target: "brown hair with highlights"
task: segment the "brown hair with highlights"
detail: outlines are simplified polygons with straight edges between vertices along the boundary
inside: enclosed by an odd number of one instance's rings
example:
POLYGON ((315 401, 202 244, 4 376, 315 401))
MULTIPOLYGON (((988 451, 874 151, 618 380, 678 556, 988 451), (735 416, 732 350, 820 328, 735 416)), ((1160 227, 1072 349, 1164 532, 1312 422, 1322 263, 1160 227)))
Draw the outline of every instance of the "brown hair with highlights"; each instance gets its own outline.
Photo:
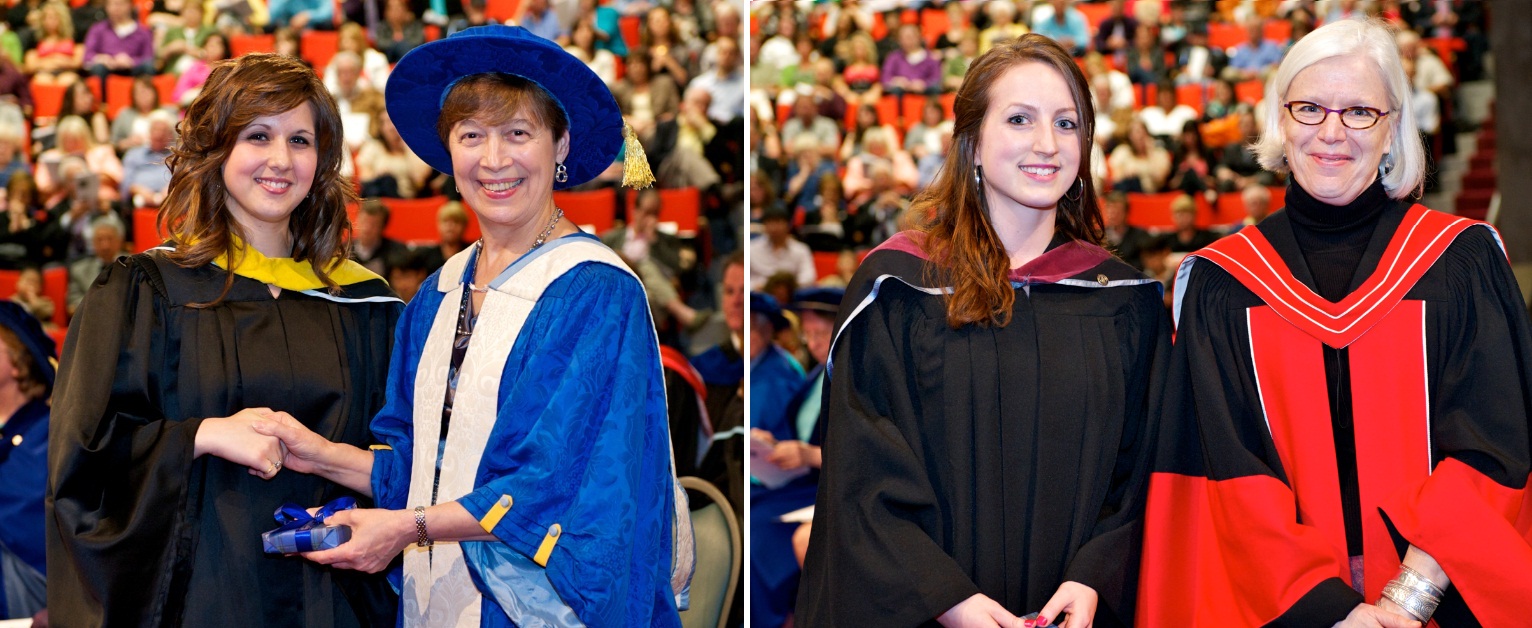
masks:
POLYGON ((0 326, 0 344, 4 345, 10 355, 11 360, 16 370, 15 379, 22 394, 28 399, 40 399, 47 393, 48 383, 42 378, 40 366, 17 334, 7 327, 0 326))
POLYGON ((1023 63, 1041 63, 1057 70, 1069 85, 1079 118, 1080 170, 1070 174, 1080 180, 1081 193, 1073 200, 1067 194, 1058 200, 1054 229, 1073 240, 1099 244, 1105 231, 1089 168, 1093 148, 1094 114, 1086 79, 1067 51, 1047 36, 1032 34, 999 43, 972 63, 956 96, 952 149, 933 183, 915 197, 905 219, 911 227, 925 233, 922 246, 941 276, 932 279, 954 287, 947 299, 947 323, 954 329, 970 323, 1003 327, 1009 323, 1016 293, 1009 280, 1010 259, 991 222, 982 186, 976 179, 976 159, 984 119, 991 101, 990 89, 1005 72, 1023 63))
POLYGON ((444 102, 436 125, 439 138, 450 154, 450 136, 452 128, 460 122, 471 119, 488 126, 497 126, 510 121, 518 114, 523 113, 534 123, 551 131, 551 137, 556 139, 564 136, 569 127, 568 120, 555 98, 537 83, 519 76, 503 73, 483 73, 465 77, 452 86, 444 102))
MULTIPOLYGON (((318 161, 309 195, 292 211, 288 226, 293 242, 292 259, 310 264, 318 278, 332 290, 339 287, 328 274, 349 255, 350 225, 345 206, 356 199, 351 181, 341 176, 343 133, 336 103, 314 72, 300 60, 275 54, 249 54, 236 59, 218 62, 179 126, 179 141, 166 161, 173 175, 157 223, 176 246, 166 257, 182 267, 207 265, 220 256, 237 260, 236 239, 245 240, 244 233, 224 204, 227 194, 222 170, 242 131, 259 117, 278 115, 307 104, 312 107, 318 161)), ((210 303, 190 304, 194 307, 211 307, 222 301, 233 284, 233 272, 229 272, 221 295, 210 303)))

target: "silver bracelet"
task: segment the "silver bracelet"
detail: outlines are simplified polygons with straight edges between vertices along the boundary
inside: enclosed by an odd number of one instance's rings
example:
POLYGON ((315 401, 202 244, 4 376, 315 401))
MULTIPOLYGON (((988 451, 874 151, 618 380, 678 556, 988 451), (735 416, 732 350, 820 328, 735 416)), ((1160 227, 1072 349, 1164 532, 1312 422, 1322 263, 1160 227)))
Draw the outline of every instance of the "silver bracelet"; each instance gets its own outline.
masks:
POLYGON ((1382 596, 1396 604, 1414 619, 1423 623, 1428 622, 1440 602, 1440 596, 1431 595, 1427 590, 1411 587, 1401 582, 1401 578, 1397 578, 1387 583, 1382 592, 1382 596))
POLYGON ((1444 591, 1436 586, 1432 581, 1419 572, 1401 563, 1399 575, 1395 578, 1403 584, 1408 587, 1421 590, 1431 596, 1439 599, 1444 595, 1444 591))
POLYGON ((421 547, 430 547, 434 542, 427 533, 426 526, 425 506, 417 506, 414 510, 414 515, 417 531, 417 545, 421 547))

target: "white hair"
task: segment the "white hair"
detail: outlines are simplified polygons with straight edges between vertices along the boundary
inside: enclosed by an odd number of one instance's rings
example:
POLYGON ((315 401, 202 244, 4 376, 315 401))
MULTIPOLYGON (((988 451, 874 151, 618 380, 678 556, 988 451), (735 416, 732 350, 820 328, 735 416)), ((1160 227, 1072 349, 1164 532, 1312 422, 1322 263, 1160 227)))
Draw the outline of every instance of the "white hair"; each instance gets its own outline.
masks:
POLYGON ((1394 134, 1386 153, 1393 156, 1394 166, 1381 180, 1390 197, 1400 199, 1415 193, 1423 184, 1426 162, 1413 109, 1411 86, 1404 73, 1394 36, 1381 20, 1352 18, 1330 23, 1315 30, 1297 42, 1286 55, 1266 89, 1267 98, 1275 100, 1265 113, 1265 130, 1253 148, 1261 166, 1271 172, 1287 172, 1282 116, 1288 115, 1284 106, 1290 85, 1298 73, 1319 62, 1331 58, 1360 55, 1374 62, 1386 89, 1390 114, 1382 122, 1391 125, 1394 134))

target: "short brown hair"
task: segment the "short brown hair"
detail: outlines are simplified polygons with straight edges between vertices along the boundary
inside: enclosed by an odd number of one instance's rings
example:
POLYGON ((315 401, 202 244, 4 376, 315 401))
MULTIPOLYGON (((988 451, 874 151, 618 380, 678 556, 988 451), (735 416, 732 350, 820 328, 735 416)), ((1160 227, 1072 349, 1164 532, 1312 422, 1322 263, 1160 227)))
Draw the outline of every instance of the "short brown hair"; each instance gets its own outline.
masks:
MULTIPOLYGON (((313 71, 300 60, 275 54, 252 54, 216 63, 200 94, 188 108, 179 129, 179 141, 165 162, 173 173, 159 217, 159 226, 176 245, 167 257, 182 267, 204 266, 221 255, 233 260, 237 252, 234 237, 245 239, 241 229, 223 203, 227 193, 221 172, 236 143, 239 133, 257 118, 281 114, 308 103, 313 108, 318 162, 310 193, 294 210, 287 225, 293 240, 292 259, 310 263, 318 278, 332 289, 339 287, 328 274, 349 255, 350 225, 345 206, 356 198, 351 182, 340 174, 344 138, 336 102, 313 71)), ((191 304, 195 307, 211 307, 221 301, 234 282, 230 272, 220 297, 209 303, 191 304)))
POLYGON ((9 328, 0 325, 0 341, 5 347, 11 356, 11 360, 16 369, 16 381, 21 392, 29 399, 39 399, 47 392, 48 384, 40 377, 41 368, 36 362, 32 354, 16 334, 9 328))
POLYGON ((569 127, 567 117, 554 97, 534 81, 515 75, 503 73, 482 73, 463 78, 452 87, 444 101, 437 123, 438 136, 450 154, 450 134, 453 127, 460 122, 472 119, 491 127, 506 123, 516 115, 524 112, 535 123, 550 130, 555 140, 564 136, 569 127))

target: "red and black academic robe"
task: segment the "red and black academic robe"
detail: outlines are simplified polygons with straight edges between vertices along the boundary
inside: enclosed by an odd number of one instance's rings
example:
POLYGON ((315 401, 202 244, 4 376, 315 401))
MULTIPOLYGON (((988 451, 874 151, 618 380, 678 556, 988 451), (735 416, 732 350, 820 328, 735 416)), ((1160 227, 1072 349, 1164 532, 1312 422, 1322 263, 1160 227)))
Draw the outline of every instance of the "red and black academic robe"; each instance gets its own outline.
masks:
POLYGON ((1168 379, 1162 448, 1151 483, 1138 610, 1141 626, 1331 626, 1361 602, 1376 602, 1410 544, 1435 557, 1453 582, 1434 618, 1439 625, 1526 626, 1532 619, 1532 504, 1528 494, 1532 340, 1527 312, 1495 231, 1481 223, 1402 204, 1384 212, 1346 298, 1335 304, 1318 297, 1285 211, 1219 242, 1183 262, 1176 285, 1177 337, 1168 379), (1363 594, 1353 589, 1346 518, 1360 526, 1363 594), (1350 365, 1334 388, 1327 381, 1325 355, 1350 365), (1360 508, 1343 509, 1342 490, 1351 490, 1360 508), (1337 449, 1349 436, 1355 455, 1337 449))
POLYGON ((1142 510, 1157 431, 1158 394, 1168 356, 1170 324, 1158 284, 1096 246, 1056 238, 1046 253, 1011 274, 1016 296, 1009 325, 949 327, 941 276, 911 237, 900 233, 867 257, 847 290, 829 360, 823 465, 810 545, 799 590, 797 626, 934 626, 936 617, 974 594, 984 593, 1018 616, 1040 610, 1063 581, 1078 581, 1100 593, 1095 626, 1130 625, 1140 552, 1142 510))

